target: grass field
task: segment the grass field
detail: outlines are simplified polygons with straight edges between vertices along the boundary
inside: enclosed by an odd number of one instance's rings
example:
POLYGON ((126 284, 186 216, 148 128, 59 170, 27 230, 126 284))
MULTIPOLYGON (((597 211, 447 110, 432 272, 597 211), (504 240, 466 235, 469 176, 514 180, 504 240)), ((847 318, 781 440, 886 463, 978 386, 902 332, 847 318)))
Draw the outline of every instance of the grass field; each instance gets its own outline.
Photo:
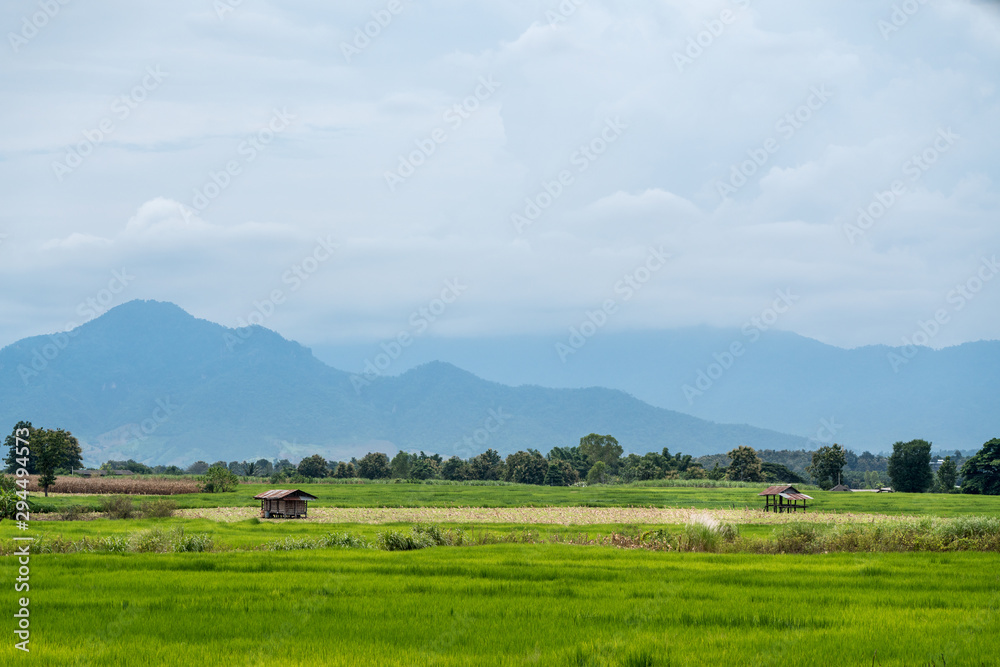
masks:
MULTIPOLYGON (((32 521, 29 533, 19 532, 11 521, 0 522, 0 536, 7 554, 14 535, 68 542, 105 539, 115 544, 160 531, 210 538, 213 551, 205 553, 44 553, 31 555, 31 663, 50 665, 691 665, 997 665, 1000 652, 1000 561, 995 536, 985 552, 827 553, 824 541, 808 555, 771 554, 761 544, 798 544, 781 531, 918 524, 911 517, 943 517, 946 524, 1000 516, 1000 498, 963 495, 907 494, 833 494, 810 489, 815 499, 809 515, 763 515, 757 488, 472 486, 408 484, 303 485, 321 499, 309 507, 315 521, 256 521, 253 497, 269 485, 242 485, 233 493, 171 496, 185 510, 173 518, 75 521, 32 521), (604 546, 589 546, 588 540, 667 529, 674 537, 685 530, 685 522, 707 516, 739 524, 737 540, 716 550, 744 549, 753 553, 693 553, 604 546), (448 531, 465 531, 472 546, 443 546, 410 551, 325 547, 283 551, 278 542, 318 540, 331 533, 345 533, 373 545, 382 531, 408 532, 412 523, 426 520, 448 531)), ((98 496, 34 497, 56 507, 101 502, 98 496)), ((10 641, 0 645, 0 664, 29 663, 10 641)), ((3 555, 5 581, 12 580, 17 560, 3 555)), ((16 597, 12 590, 4 600, 11 631, 16 597)))
MULTIPOLYGON (((343 550, 279 553, 89 555, 34 556, 32 586, 32 665, 508 665, 830 665, 944 665, 995 665, 1000 648, 1000 572, 995 554, 889 554, 797 556, 670 554, 558 545, 502 545, 399 553, 343 550)), ((19 664, 10 640, 0 647, 0 662, 19 664)))
MULTIPOLYGON (((441 485, 401 483, 397 484, 366 484, 336 485, 326 484, 284 485, 277 488, 300 488, 318 497, 309 507, 553 507, 580 506, 605 507, 690 507, 707 509, 758 508, 764 504, 757 494, 765 485, 748 488, 703 488, 630 485, 575 487, 553 487, 529 485, 482 486, 441 485)), ((953 494, 917 494, 833 493, 810 489, 807 493, 815 498, 809 506, 817 511, 947 516, 970 515, 1000 515, 1000 497, 953 494)), ((252 497, 275 486, 264 484, 241 484, 234 492, 214 494, 185 494, 170 496, 181 508, 260 506, 252 497)), ((34 495, 34 501, 56 510, 75 503, 96 507, 100 497, 72 495, 42 497, 34 495)))

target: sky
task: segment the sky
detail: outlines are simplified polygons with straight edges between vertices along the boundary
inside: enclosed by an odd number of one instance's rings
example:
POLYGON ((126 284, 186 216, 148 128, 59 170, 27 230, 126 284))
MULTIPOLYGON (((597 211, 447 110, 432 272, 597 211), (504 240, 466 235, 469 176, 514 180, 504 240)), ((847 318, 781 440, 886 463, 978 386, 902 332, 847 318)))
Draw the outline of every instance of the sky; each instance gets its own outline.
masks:
POLYGON ((344 3, 248 0, 183 0, 161 3, 10 0, 0 8, 1 182, 0 233, 0 345, 78 325, 131 298, 171 301, 193 314, 228 326, 258 323, 308 345, 382 340, 403 332, 448 338, 540 334, 559 338, 588 320, 609 331, 666 329, 697 325, 738 327, 756 316, 778 313, 772 326, 843 347, 905 343, 920 331, 931 348, 999 337, 1000 169, 1000 8, 985 1, 701 0, 697 2, 384 0, 344 3))

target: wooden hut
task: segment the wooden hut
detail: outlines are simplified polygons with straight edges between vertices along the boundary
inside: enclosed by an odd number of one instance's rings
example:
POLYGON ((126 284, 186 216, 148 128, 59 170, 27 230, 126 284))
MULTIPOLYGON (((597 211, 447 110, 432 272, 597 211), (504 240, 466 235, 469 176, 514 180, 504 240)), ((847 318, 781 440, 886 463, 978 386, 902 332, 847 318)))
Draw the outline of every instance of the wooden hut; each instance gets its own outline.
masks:
POLYGON ((261 500, 261 518, 305 518, 307 514, 307 502, 318 498, 300 490, 271 490, 257 495, 255 499, 261 500))
POLYGON ((777 513, 790 512, 794 512, 800 509, 806 512, 806 501, 812 499, 811 497, 801 493, 791 485, 770 486, 762 492, 757 495, 765 497, 765 512, 772 510, 777 513), (802 505, 797 504, 801 499, 802 505))

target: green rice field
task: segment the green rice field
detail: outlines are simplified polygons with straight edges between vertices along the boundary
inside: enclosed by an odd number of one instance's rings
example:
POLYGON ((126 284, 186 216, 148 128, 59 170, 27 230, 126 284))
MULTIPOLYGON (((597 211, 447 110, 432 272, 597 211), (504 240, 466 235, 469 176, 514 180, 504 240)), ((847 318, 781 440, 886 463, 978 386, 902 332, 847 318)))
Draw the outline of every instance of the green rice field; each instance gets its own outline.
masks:
MULTIPOLYGON (((321 500, 310 505, 310 520, 257 520, 252 497, 269 486, 242 485, 233 493, 172 496, 182 509, 175 517, 140 519, 34 520, 26 533, 7 520, 0 523, 9 629, 14 630, 16 560, 12 537, 32 535, 48 548, 30 556, 31 653, 16 651, 12 634, 0 647, 0 664, 79 665, 831 665, 1000 665, 1000 497, 930 494, 835 494, 809 489, 816 500, 809 515, 763 515, 755 488, 700 488, 645 485, 565 487, 393 484, 303 485, 321 500), (409 550, 385 550, 385 535, 408 535, 417 521, 465 541, 409 550), (732 522, 733 536, 702 544, 684 541, 685 531, 698 533, 719 522, 732 522)), ((71 504, 97 506, 100 496, 60 496, 36 500, 64 508, 71 504)))
MULTIPOLYGON (((1000 568, 996 554, 835 554, 812 556, 770 556, 661 553, 563 545, 498 545, 463 549, 438 548, 411 552, 324 550, 317 552, 36 556, 33 560, 31 664, 56 665, 665 665, 709 664, 714 665, 995 665, 1000 647, 1000 568)), ((7 641, 0 649, 2 664, 30 664, 7 641)))

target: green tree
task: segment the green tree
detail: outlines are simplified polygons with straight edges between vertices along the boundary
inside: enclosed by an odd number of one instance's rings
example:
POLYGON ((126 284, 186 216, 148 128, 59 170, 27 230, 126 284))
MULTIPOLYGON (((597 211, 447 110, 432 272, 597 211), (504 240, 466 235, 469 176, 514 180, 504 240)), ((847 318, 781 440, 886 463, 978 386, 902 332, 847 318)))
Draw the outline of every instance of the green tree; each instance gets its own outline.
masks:
POLYGON ((352 478, 356 476, 353 464, 343 462, 339 462, 332 476, 337 479, 343 479, 352 478))
POLYGON ((565 481, 562 467, 558 461, 549 461, 547 469, 543 481, 544 485, 555 486, 565 486, 565 481))
POLYGON ((984 444, 980 450, 963 464, 961 471, 963 477, 962 492, 990 495, 1000 495, 1000 439, 994 438, 984 444))
POLYGON ((12 432, 4 441, 9 450, 6 460, 7 471, 12 473, 22 466, 21 463, 27 463, 24 467, 29 474, 45 474, 39 466, 39 458, 44 450, 46 458, 46 466, 50 466, 53 474, 59 470, 71 471, 73 469, 82 467, 82 451, 78 440, 68 431, 61 429, 34 429, 30 422, 21 421, 17 424, 12 432), (18 441, 16 437, 17 429, 28 428, 29 434, 27 438, 21 438, 22 445, 27 440, 29 450, 27 460, 16 455, 18 441))
POLYGON ((369 452, 358 461, 357 470, 358 476, 367 479, 384 479, 391 477, 391 469, 389 464, 389 460, 386 454, 380 452, 374 453, 369 452))
POLYGON ((328 471, 326 460, 320 454, 315 454, 301 460, 297 468, 297 472, 303 476, 313 478, 322 478, 326 476, 328 471))
POLYGON ((393 478, 402 479, 407 479, 411 478, 411 468, 417 457, 411 455, 404 451, 399 451, 393 458, 390 463, 393 478))
POLYGON ((483 480, 499 480, 504 476, 503 461, 498 452, 491 448, 469 460, 469 466, 471 473, 470 479, 483 480))
POLYGON ((762 462, 761 471, 765 482, 772 484, 782 483, 793 484, 805 483, 807 481, 786 466, 778 463, 762 462))
POLYGON ((839 444, 821 447, 812 454, 812 463, 806 470, 823 490, 827 490, 841 482, 841 475, 846 462, 846 452, 839 444))
POLYGON ((242 472, 244 476, 251 477, 257 476, 261 472, 258 465, 256 461, 244 461, 242 465, 242 472))
POLYGON ((906 442, 897 442, 893 444, 893 451, 888 460, 888 474, 896 491, 907 492, 924 492, 929 489, 933 481, 933 476, 930 466, 930 457, 931 443, 921 439, 917 439, 906 442))
POLYGON ((207 462, 200 460, 191 464, 186 470, 187 474, 202 475, 208 470, 209 466, 207 462))
POLYGON ((727 479, 734 481, 759 482, 763 481, 762 464, 755 450, 748 446, 740 446, 726 453, 730 460, 726 475, 727 479))
POLYGON ((419 480, 434 479, 439 477, 440 469, 438 462, 433 458, 428 457, 418 459, 412 465, 410 469, 410 478, 419 480))
POLYGON ((472 472, 468 463, 457 456, 452 456, 441 465, 441 475, 443 479, 454 481, 463 481, 471 478, 472 472))
POLYGON ((527 484, 543 484, 548 468, 548 464, 538 451, 532 450, 528 451, 519 451, 507 457, 505 465, 505 480, 513 482, 527 484))
POLYGON ((592 462, 603 461, 612 471, 616 470, 620 459, 623 453, 623 449, 612 435, 600 435, 592 433, 580 438, 579 450, 592 462))
POLYGON ((232 491, 239 485, 239 478, 225 466, 215 465, 207 469, 204 476, 200 477, 199 481, 203 483, 203 491, 207 493, 222 493, 232 491))
POLYGON ((939 468, 938 467, 936 485, 938 491, 942 493, 950 493, 954 492, 957 478, 957 467, 951 456, 946 456, 939 468))
POLYGON ((573 447, 554 447, 549 453, 546 458, 550 461, 564 461, 570 464, 576 472, 578 478, 585 476, 593 464, 589 456, 582 451, 578 445, 573 447))
POLYGON ((714 467, 707 474, 708 479, 717 481, 722 480, 727 476, 728 472, 728 467, 720 467, 718 462, 715 462, 714 467))
POLYGON ((607 464, 602 461, 596 461, 587 474, 586 478, 588 485, 603 483, 607 482, 607 464))

